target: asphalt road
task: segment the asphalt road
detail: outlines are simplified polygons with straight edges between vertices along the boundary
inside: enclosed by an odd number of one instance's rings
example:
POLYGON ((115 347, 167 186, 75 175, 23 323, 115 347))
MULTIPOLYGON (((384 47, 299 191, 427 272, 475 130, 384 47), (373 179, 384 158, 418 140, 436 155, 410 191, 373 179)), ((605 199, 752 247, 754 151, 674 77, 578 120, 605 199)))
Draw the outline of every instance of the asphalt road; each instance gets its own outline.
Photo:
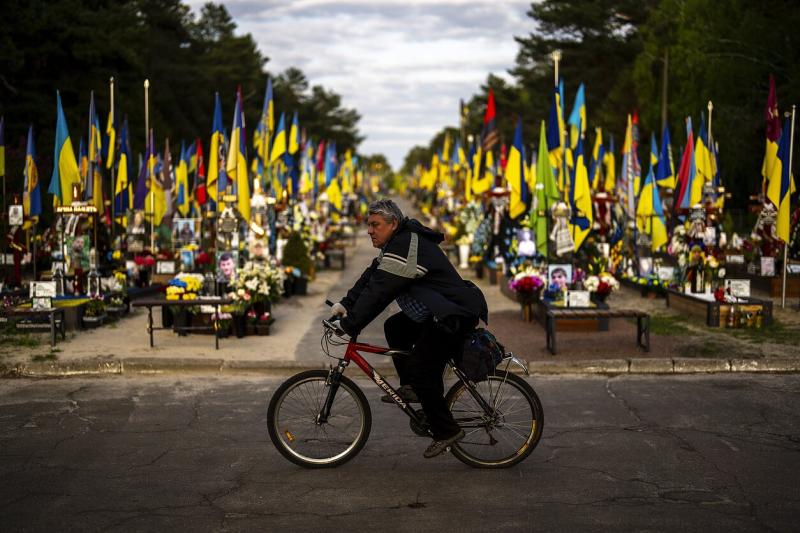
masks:
POLYGON ((372 403, 373 432, 363 452, 351 462, 333 470, 305 470, 284 460, 270 444, 265 425, 267 400, 284 377, 163 377, 0 381, 0 531, 218 531, 241 530, 272 531, 543 531, 637 530, 666 531, 795 531, 800 513, 800 375, 741 375, 670 377, 556 377, 531 379, 546 409, 544 437, 527 461, 509 470, 485 471, 468 468, 448 454, 430 461, 421 457, 428 440, 413 436, 402 413, 378 401, 379 393, 371 382, 359 381, 372 403))

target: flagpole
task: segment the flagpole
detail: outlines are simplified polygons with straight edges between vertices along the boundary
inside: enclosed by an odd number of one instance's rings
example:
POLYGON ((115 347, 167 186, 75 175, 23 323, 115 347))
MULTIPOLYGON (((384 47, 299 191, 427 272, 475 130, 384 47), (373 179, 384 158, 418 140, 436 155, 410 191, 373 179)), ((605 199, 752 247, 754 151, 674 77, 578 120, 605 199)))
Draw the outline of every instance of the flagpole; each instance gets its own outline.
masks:
POLYGON ((149 170, 149 162, 147 152, 150 142, 149 113, 149 79, 145 79, 144 84, 145 114, 146 142, 145 157, 146 159, 144 163, 147 169, 148 175, 148 184, 150 200, 151 216, 151 248, 150 246, 151 253, 155 253, 155 243, 154 220, 155 220, 154 207, 153 177, 149 170))
MULTIPOLYGON (((110 184, 111 212, 111 245, 113 246, 115 235, 115 172, 113 160, 111 162, 110 184)), ((110 85, 110 114, 112 118, 112 127, 114 127, 114 79, 112 76, 109 81, 110 85)), ((111 146, 109 146, 107 153, 111 153, 111 146)), ((116 143, 116 134, 115 136, 115 145, 116 143)))
MULTIPOLYGON (((783 267, 782 278, 782 286, 781 307, 785 309, 786 297, 787 271, 788 252, 789 242, 787 241, 784 245, 783 267)), ((793 149, 796 105, 792 105, 790 137, 789 158, 789 176, 790 182, 792 177, 793 149)), ((790 190, 785 201, 789 202, 791 197, 791 192, 790 190)), ((787 206, 788 209, 791 206, 787 206)))

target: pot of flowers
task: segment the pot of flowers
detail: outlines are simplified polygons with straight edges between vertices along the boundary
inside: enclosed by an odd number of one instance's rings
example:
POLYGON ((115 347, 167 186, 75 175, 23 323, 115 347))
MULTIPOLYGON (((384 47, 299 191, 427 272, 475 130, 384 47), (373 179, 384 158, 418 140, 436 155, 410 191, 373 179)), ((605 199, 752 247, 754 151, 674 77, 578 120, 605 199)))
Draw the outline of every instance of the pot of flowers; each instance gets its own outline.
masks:
POLYGON ((96 297, 92 297, 88 302, 84 310, 84 313, 81 320, 83 328, 95 328, 100 326, 103 324, 106 317, 106 306, 102 297, 98 296, 96 297))
POLYGON ((545 278, 538 270, 527 268, 515 274, 509 282, 509 288, 516 294, 517 298, 521 305, 522 319, 528 322, 532 320, 532 308, 534 304, 540 300, 542 290, 545 284, 545 278))
MULTIPOLYGON (((169 281, 166 291, 166 299, 172 301, 189 301, 197 299, 197 296, 203 285, 203 278, 201 274, 181 273, 169 281)), ((175 331, 181 336, 187 335, 187 330, 192 324, 192 317, 200 310, 195 306, 176 305, 168 307, 174 318, 172 326, 175 331)))
POLYGON ((215 329, 215 334, 220 338, 224 338, 228 337, 232 321, 232 316, 230 312, 224 311, 225 306, 221 312, 212 314, 212 323, 215 329))
POLYGON ((307 294, 307 285, 311 272, 313 264, 309 252, 309 247, 303 238, 300 232, 292 231, 283 250, 282 263, 291 272, 287 272, 287 279, 291 277, 293 281, 290 294, 303 295, 307 294))
POLYGON ((592 275, 587 277, 583 282, 584 288, 590 292, 590 296, 592 301, 597 304, 603 304, 611 294, 613 292, 619 289, 619 283, 613 275, 607 272, 603 272, 598 275, 592 275))

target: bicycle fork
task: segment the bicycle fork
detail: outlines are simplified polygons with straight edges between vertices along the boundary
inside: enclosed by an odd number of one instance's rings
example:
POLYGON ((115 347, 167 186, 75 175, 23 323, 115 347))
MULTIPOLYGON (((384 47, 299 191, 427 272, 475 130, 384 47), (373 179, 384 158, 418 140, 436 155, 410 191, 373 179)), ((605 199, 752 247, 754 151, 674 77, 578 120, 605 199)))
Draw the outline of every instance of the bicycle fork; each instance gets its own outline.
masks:
POLYGON ((344 360, 340 360, 336 368, 331 368, 326 384, 328 388, 327 396, 321 410, 317 416, 315 421, 317 425, 327 423, 334 400, 340 384, 340 379, 349 363, 349 361, 344 360))

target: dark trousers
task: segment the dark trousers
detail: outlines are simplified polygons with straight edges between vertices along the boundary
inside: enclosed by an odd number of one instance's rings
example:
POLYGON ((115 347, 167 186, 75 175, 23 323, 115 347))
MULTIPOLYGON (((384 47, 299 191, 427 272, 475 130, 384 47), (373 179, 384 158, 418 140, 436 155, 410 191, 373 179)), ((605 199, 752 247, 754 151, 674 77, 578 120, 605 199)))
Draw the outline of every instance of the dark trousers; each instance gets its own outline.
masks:
POLYGON ((444 399, 443 372, 448 359, 458 356, 467 332, 474 327, 474 324, 462 323, 451 324, 452 328, 444 328, 432 321, 421 323, 414 322, 401 312, 389 318, 384 325, 387 341, 392 349, 412 350, 411 355, 393 358, 402 385, 408 384, 412 387, 419 399, 432 431, 434 439, 441 440, 451 437, 460 431, 444 399))

